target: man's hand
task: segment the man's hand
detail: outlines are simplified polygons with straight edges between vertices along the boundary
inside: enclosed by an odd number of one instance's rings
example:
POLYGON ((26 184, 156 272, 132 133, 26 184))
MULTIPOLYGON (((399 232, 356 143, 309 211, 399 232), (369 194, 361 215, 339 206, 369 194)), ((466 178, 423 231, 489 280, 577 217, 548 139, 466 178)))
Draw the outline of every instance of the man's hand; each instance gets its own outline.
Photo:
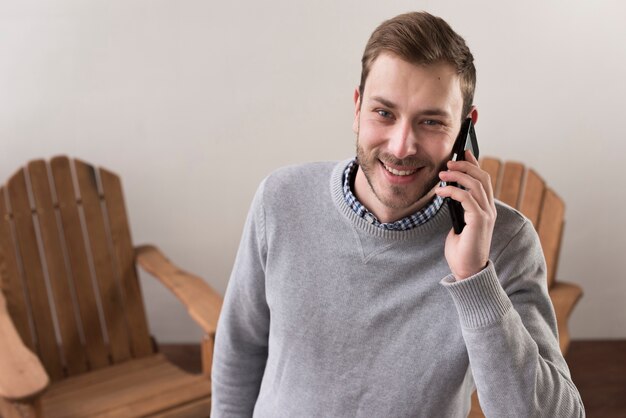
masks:
POLYGON ((445 246, 445 257, 453 274, 457 280, 462 280, 477 273, 486 267, 488 262, 493 231, 496 218, 496 211, 491 183, 489 175, 481 169, 477 160, 469 150, 465 152, 466 161, 447 162, 448 171, 440 171, 440 179, 448 183, 455 182, 463 186, 466 190, 453 186, 437 187, 436 194, 442 197, 449 197, 461 203, 465 212, 464 217, 466 224, 461 234, 455 234, 453 228, 448 235, 445 246))

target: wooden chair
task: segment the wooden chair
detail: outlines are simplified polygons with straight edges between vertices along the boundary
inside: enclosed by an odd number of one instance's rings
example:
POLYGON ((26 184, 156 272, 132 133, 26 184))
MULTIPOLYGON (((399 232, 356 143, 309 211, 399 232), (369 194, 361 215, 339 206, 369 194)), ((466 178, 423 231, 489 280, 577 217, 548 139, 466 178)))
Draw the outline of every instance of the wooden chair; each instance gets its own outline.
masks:
POLYGON ((22 417, 207 417, 210 410, 210 372, 216 324, 221 306, 221 297, 201 279, 179 269, 171 263, 153 246, 133 247, 119 178, 112 172, 61 156, 53 159, 48 163, 42 160, 33 161, 15 173, 0 191, 0 415, 5 418, 22 417), (203 374, 188 374, 167 361, 150 336, 135 265, 139 265, 169 288, 186 306, 191 316, 205 332, 203 340, 203 374))
MULTIPOLYGON (((502 162, 495 158, 486 157, 480 160, 481 167, 490 174, 495 197, 501 201, 517 209, 531 220, 539 236, 547 265, 547 279, 550 298, 554 306, 557 321, 560 349, 564 355, 567 351, 570 341, 570 337, 567 322, 574 307, 582 295, 582 289, 577 285, 555 280, 564 222, 565 205, 561 198, 551 189, 547 187, 543 179, 532 169, 526 169, 523 164, 516 162, 502 162)), ((484 417, 479 407, 476 393, 473 394, 472 407, 469 417, 473 418, 484 417)))

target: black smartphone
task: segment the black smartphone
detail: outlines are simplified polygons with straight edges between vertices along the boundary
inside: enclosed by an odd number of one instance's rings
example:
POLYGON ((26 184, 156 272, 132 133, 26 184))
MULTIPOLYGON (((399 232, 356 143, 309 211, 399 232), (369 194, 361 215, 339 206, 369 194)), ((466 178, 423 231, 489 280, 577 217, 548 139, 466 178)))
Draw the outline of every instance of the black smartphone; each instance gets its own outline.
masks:
MULTIPOLYGON (((453 146, 451 158, 452 161, 460 161, 465 160, 465 151, 469 149, 478 160, 479 156, 479 150, 475 130, 471 118, 467 118, 463 123, 453 146)), ((446 202, 450 211, 453 227, 456 234, 460 234, 465 226, 464 215, 464 210, 460 202, 450 198, 446 198, 446 202)), ((450 185, 462 188, 464 188, 455 182, 451 182, 450 185)))

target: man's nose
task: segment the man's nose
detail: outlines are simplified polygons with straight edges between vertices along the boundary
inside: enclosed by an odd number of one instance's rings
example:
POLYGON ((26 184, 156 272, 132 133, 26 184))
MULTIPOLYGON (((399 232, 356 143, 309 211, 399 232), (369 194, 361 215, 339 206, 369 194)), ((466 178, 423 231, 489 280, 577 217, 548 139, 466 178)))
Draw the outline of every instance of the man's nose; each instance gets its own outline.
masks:
POLYGON ((410 122, 397 123, 393 131, 388 144, 389 152, 398 159, 403 159, 407 157, 415 155, 417 151, 417 138, 410 122))

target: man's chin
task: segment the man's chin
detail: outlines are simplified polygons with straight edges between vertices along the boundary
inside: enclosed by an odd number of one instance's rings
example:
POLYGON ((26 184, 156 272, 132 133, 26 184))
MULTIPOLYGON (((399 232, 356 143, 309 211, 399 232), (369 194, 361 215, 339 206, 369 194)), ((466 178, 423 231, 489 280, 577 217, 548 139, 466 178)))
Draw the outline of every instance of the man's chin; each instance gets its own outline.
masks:
POLYGON ((393 193, 392 195, 387 194, 383 195, 379 195, 379 201, 386 207, 390 209, 397 210, 407 210, 417 205, 420 200, 425 197, 422 195, 402 195, 397 193, 393 193))
POLYGON ((434 195, 434 185, 418 192, 410 193, 404 190, 399 190, 395 187, 387 190, 386 194, 377 193, 378 199, 387 208, 399 211, 411 211, 416 212, 428 203, 434 195))

